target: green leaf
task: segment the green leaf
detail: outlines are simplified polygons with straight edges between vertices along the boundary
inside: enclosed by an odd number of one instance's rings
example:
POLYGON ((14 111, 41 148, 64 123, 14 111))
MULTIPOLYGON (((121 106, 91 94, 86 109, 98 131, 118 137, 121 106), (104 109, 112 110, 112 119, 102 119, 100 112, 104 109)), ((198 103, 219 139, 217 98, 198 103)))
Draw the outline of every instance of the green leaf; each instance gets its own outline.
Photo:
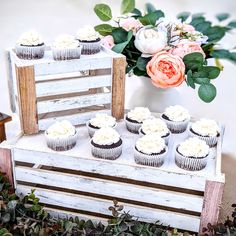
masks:
POLYGON ((143 16, 142 15, 141 11, 136 8, 134 8, 132 12, 134 14, 133 17, 135 18, 143 16))
POLYGON ((231 54, 228 50, 224 49, 219 49, 221 50, 215 50, 210 53, 210 55, 214 58, 218 58, 229 59, 231 58, 231 54))
MULTIPOLYGON (((133 73, 137 76, 148 76, 146 72, 147 71, 143 71, 139 70, 136 66, 133 70, 133 73)), ((145 78, 144 77, 144 79, 145 79, 145 78)))
POLYGON ((206 71, 201 70, 201 71, 194 72, 193 74, 193 78, 203 78, 208 77, 208 72, 206 71))
POLYGON ((122 28, 116 28, 112 31, 112 35, 114 39, 115 44, 117 44, 122 43, 127 41, 128 32, 122 28))
POLYGON ((186 71, 190 70, 194 71, 198 70, 202 67, 204 62, 204 58, 202 54, 201 53, 195 52, 196 53, 191 53, 184 56, 183 60, 186 67, 186 71))
POLYGON ((135 0, 123 0, 121 6, 121 13, 124 14, 128 13, 133 11, 135 7, 135 0))
POLYGON ((129 43, 133 35, 132 31, 129 31, 128 33, 127 40, 125 42, 117 44, 112 48, 112 50, 118 53, 122 53, 125 48, 129 43))
POLYGON ((206 22, 205 21, 205 17, 201 16, 200 16, 193 18, 190 24, 195 27, 199 24, 202 23, 206 22))
POLYGON ((211 28, 211 22, 207 21, 203 21, 205 22, 202 22, 196 25, 195 28, 196 30, 203 33, 203 34, 208 33, 206 32, 210 29, 208 28, 211 28))
POLYGON ((94 29, 98 32, 99 32, 100 35, 104 36, 111 35, 112 33, 113 27, 111 25, 107 24, 101 24, 94 27, 94 29))
POLYGON ((231 28, 236 28, 236 20, 229 22, 227 26, 231 28))
POLYGON ((218 67, 214 66, 206 66, 208 67, 204 67, 202 68, 204 72, 206 72, 208 74, 207 78, 212 79, 214 79, 218 77, 220 73, 220 69, 218 67))
POLYGON ((112 12, 110 7, 106 4, 97 4, 96 6, 95 4, 94 10, 97 16, 103 21, 110 21, 112 18, 112 12))
POLYGON ((192 77, 192 72, 190 69, 187 73, 187 81, 186 81, 188 86, 193 87, 191 88, 195 89, 195 85, 194 81, 192 77))
POLYGON ((154 5, 150 3, 146 3, 145 6, 146 9, 148 13, 150 13, 156 11, 156 9, 154 5))
POLYGON ((206 31, 206 36, 208 36, 208 42, 214 42, 214 43, 219 41, 220 40, 225 36, 226 28, 218 26, 214 26, 214 27, 209 28, 207 32, 206 31))
POLYGON ((142 71, 146 71, 146 67, 147 63, 152 59, 150 58, 139 57, 137 61, 137 68, 142 71))
POLYGON ((144 16, 139 18, 140 22, 144 25, 151 25, 155 26, 156 24, 156 22, 159 18, 164 17, 164 13, 160 10, 157 10, 157 11, 150 13, 144 16))
POLYGON ((210 79, 208 78, 201 77, 203 78, 198 77, 200 78, 195 78, 194 81, 195 83, 200 84, 209 84, 210 83, 210 79))
POLYGON ((219 13, 221 14, 217 14, 216 17, 219 21, 223 21, 229 18, 230 16, 230 14, 228 13, 219 13))
POLYGON ((179 19, 183 22, 187 20, 187 19, 190 15, 192 13, 188 12, 182 12, 178 14, 177 17, 179 19))
POLYGON ((207 103, 209 103, 214 100, 214 97, 215 99, 217 92, 216 93, 216 88, 213 84, 207 83, 209 84, 203 84, 200 86, 198 90, 198 94, 201 99, 202 100, 207 103))

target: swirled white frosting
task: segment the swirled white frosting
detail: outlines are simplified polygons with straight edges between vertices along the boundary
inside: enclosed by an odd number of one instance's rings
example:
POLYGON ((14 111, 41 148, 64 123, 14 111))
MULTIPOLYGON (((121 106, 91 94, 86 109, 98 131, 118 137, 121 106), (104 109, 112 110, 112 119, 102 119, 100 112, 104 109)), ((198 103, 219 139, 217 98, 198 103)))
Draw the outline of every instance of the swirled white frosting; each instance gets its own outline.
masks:
POLYGON ((22 34, 18 40, 17 43, 21 45, 28 46, 36 46, 44 43, 41 36, 34 30, 30 31, 29 31, 22 34))
POLYGON ((140 123, 141 123, 145 120, 151 117, 151 113, 149 109, 145 107, 135 107, 134 109, 129 112, 128 111, 127 117, 140 123))
POLYGON ((75 134, 76 130, 74 126, 68 121, 66 120, 64 120, 60 122, 56 122, 48 128, 46 132, 49 137, 54 138, 62 138, 71 136, 75 134))
POLYGON ((205 136, 216 137, 220 131, 220 129, 216 121, 208 119, 200 119, 200 120, 193 123, 191 127, 193 131, 200 135, 205 136))
POLYGON ((170 106, 165 109, 164 114, 172 121, 179 122, 184 121, 190 119, 190 115, 187 109, 186 109, 179 105, 174 105, 176 106, 170 106))
POLYGON ((116 123, 116 119, 113 117, 109 115, 105 114, 96 114, 96 116, 89 121, 90 124, 94 126, 99 128, 104 127, 114 127, 116 123))
POLYGON ((72 35, 66 34, 62 34, 64 35, 61 35, 56 38, 54 44, 53 42, 53 47, 57 49, 74 49, 78 47, 79 45, 78 39, 77 41, 72 35))
POLYGON ((147 134, 138 139, 136 143, 136 149, 141 152, 145 154, 146 154, 150 155, 156 153, 154 154, 160 153, 165 149, 166 149, 165 141, 157 134, 147 134))
POLYGON ((196 137, 191 137, 193 138, 190 138, 181 143, 178 147, 178 152, 184 156, 187 157, 193 157, 197 158, 200 157, 204 157, 208 155, 209 153, 209 147, 204 140, 200 140, 200 139, 196 137))
POLYGON ((143 133, 148 134, 155 133, 161 136, 165 136, 166 135, 170 132, 165 122, 158 118, 152 118, 154 119, 150 119, 144 120, 142 125, 141 128, 143 132, 143 133))
POLYGON ((77 32, 76 38, 79 40, 84 41, 93 41, 99 39, 100 37, 99 33, 95 31, 95 29, 91 26, 84 26, 84 27, 79 29, 77 32))
POLYGON ((93 138, 92 136, 92 141, 97 144, 100 145, 111 145, 118 142, 120 140, 120 136, 118 132, 112 128, 110 127, 102 127, 102 128, 98 130, 95 132, 93 138))

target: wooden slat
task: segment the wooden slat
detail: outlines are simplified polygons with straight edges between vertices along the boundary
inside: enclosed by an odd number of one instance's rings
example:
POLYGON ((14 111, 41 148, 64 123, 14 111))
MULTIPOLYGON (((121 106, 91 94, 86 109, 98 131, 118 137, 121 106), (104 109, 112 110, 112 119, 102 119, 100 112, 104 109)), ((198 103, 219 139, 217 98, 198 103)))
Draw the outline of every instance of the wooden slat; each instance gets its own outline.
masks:
POLYGON ((83 113, 78 114, 78 113, 73 114, 69 115, 61 116, 56 117, 56 116, 51 118, 41 119, 38 121, 39 129, 40 130, 45 130, 56 121, 69 120, 73 125, 77 125, 84 124, 98 113, 105 113, 111 115, 111 110, 107 110, 99 110, 83 113))
POLYGON ((112 81, 111 76, 112 75, 104 75, 102 76, 93 76, 78 78, 71 79, 67 79, 55 81, 44 82, 40 83, 36 83, 36 91, 37 97, 49 96, 63 94, 67 94, 77 92, 87 91, 91 88, 98 88, 102 87, 111 86, 112 81))
MULTIPOLYGON (((20 149, 16 147, 14 150, 14 160, 16 161, 43 165, 74 170, 77 170, 111 176, 115 176, 120 178, 124 178, 146 182, 188 189, 191 189, 199 191, 204 191, 205 187, 205 178, 193 175, 188 175, 184 173, 176 173, 168 171, 164 171, 161 169, 144 166, 133 164, 129 164, 129 160, 122 162, 117 161, 101 160, 97 158, 89 157, 83 158, 84 154, 78 154, 78 150, 74 156, 72 156, 73 150, 62 154, 60 153, 51 152, 48 148, 47 151, 36 151, 20 149)), ((90 148, 88 143, 88 147, 83 151, 88 155, 90 148)), ((84 145, 82 138, 78 143, 80 147, 84 145)), ((81 136, 86 135, 88 136, 88 134, 79 133, 81 136)), ((132 160, 133 158, 131 155, 130 157, 132 160)), ((40 142, 45 143, 43 140, 40 142)), ((86 139, 86 143, 88 142, 86 139)))
MULTIPOLYGON (((41 202, 46 204, 63 206, 68 208, 81 210, 95 212, 107 215, 110 215, 110 210, 109 212, 108 207, 112 205, 112 201, 107 200, 103 200, 90 197, 83 196, 55 191, 38 188, 35 188, 36 192, 35 193, 37 197, 39 197, 41 202)), ((150 208, 138 206, 131 204, 125 204, 125 211, 129 211, 134 216, 139 218, 140 221, 151 222, 155 222, 158 220, 165 225, 170 225, 173 227, 192 231, 197 232, 199 228, 200 219, 197 217, 178 213, 176 213, 150 208)), ((23 193, 25 195, 31 191, 31 188, 19 184, 16 190, 17 194, 23 193)))
POLYGON ((26 67, 16 67, 16 73, 18 86, 20 109, 20 113, 21 123, 22 129, 25 134, 34 134, 38 132, 37 115, 36 97, 36 93, 34 77, 34 67, 32 66, 28 66, 26 67))
POLYGON ((82 96, 70 97, 71 98, 57 99, 51 100, 38 102, 37 109, 38 107, 38 113, 41 114, 46 113, 59 111, 70 110, 78 108, 86 107, 94 105, 98 105, 107 104, 111 102, 111 93, 103 93, 99 94, 95 94, 82 96))
POLYGON ((112 114, 116 119, 120 119, 124 118, 124 114, 125 96, 125 86, 126 66, 126 61, 125 57, 120 57, 118 58, 114 58, 113 61, 113 76, 112 95, 112 114))
POLYGON ((222 199, 224 186, 224 183, 211 181, 206 181, 206 185, 205 189, 203 207, 201 216, 200 231, 198 232, 203 233, 202 230, 205 227, 207 227, 207 224, 210 223, 213 225, 215 225, 216 224, 218 220, 220 207, 222 199))
POLYGON ((15 168, 16 181, 20 181, 27 182, 57 187, 86 192, 105 195, 110 196, 116 198, 128 199, 128 200, 145 202, 146 203, 153 204, 187 210, 197 212, 201 212, 202 208, 203 201, 203 197, 169 191, 159 189, 146 187, 106 180, 99 179, 77 175, 67 174, 59 172, 36 169, 34 169, 27 167, 21 167, 19 166, 15 168))

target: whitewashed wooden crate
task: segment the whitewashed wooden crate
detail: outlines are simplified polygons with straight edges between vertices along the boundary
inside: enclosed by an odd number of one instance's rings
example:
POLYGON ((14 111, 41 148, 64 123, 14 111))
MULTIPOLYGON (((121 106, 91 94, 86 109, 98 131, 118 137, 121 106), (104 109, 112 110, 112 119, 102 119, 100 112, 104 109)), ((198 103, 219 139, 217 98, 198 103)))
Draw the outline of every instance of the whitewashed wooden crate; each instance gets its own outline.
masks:
POLYGON ((18 111, 20 117, 22 129, 24 134, 34 134, 46 129, 57 120, 70 120, 74 125, 83 124, 97 112, 110 113, 118 119, 124 118, 125 74, 126 61, 124 56, 113 52, 104 48, 100 53, 93 55, 82 55, 80 59, 61 61, 54 61, 50 50, 46 50, 44 58, 36 60, 25 60, 19 59, 13 50, 9 50, 10 82, 12 106, 13 110, 18 111))
POLYGON ((6 160, 12 158, 16 192, 20 194, 27 194, 32 189, 36 189, 36 194, 51 212, 63 214, 76 215, 96 219, 107 219, 110 214, 108 207, 112 204, 112 200, 116 199, 125 206, 125 210, 136 216, 142 221, 153 222, 157 220, 166 225, 196 232, 208 223, 213 223, 217 222, 224 183, 224 176, 221 172, 221 139, 218 143, 216 148, 211 148, 211 154, 205 169, 194 172, 182 170, 175 165, 174 158, 174 151, 176 144, 187 137, 187 133, 172 135, 170 140, 168 156, 163 166, 159 168, 137 165, 134 160, 133 155, 134 144, 138 136, 127 131, 123 120, 118 125, 118 130, 121 134, 123 142, 123 154, 116 161, 104 160, 93 157, 90 152, 89 137, 85 126, 78 128, 79 137, 77 145, 71 150, 64 152, 56 152, 48 148, 43 134, 24 136, 14 141, 3 144, 0 149, 0 155, 6 160))

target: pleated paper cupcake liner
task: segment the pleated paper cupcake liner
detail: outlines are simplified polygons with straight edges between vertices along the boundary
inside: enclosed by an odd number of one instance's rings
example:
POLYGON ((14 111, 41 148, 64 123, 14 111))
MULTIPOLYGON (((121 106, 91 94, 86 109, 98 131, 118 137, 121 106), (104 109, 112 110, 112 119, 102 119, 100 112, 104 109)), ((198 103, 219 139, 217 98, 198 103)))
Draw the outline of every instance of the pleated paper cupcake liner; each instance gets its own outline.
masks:
POLYGON ((175 161, 176 165, 182 169, 190 171, 197 171, 201 170, 205 168, 207 164, 207 160, 209 155, 203 158, 192 158, 186 157, 182 155, 176 150, 175 155, 175 161))
POLYGON ((91 152, 94 157, 110 160, 114 160, 118 158, 122 153, 122 143, 120 146, 113 148, 105 148, 95 147, 92 143, 91 146, 91 152))
POLYGON ((79 59, 81 55, 82 46, 77 47, 79 48, 69 49, 60 49, 52 48, 52 52, 54 60, 64 60, 79 59))
POLYGON ((22 59, 30 60, 35 59, 39 59, 43 58, 45 50, 45 44, 44 44, 40 46, 24 46, 16 44, 15 49, 17 56, 22 59))
POLYGON ((185 132, 185 131, 187 128, 189 123, 189 119, 181 122, 170 121, 166 119, 162 118, 162 115, 161 118, 166 124, 169 130, 173 133, 181 133, 185 132))
POLYGON ((62 138, 53 138, 49 136, 48 135, 46 131, 45 134, 47 145, 50 148, 55 151, 66 151, 71 149, 75 146, 78 139, 78 132, 76 131, 77 132, 73 135, 68 137, 62 138))
POLYGON ((206 137, 199 135, 196 134, 191 131, 191 126, 190 128, 189 126, 188 131, 189 136, 194 137, 196 137, 200 139, 205 141, 207 144, 208 145, 211 147, 212 147, 216 146, 219 137, 206 137))
POLYGON ((155 155, 151 155, 145 154, 140 152, 135 149, 134 152, 134 159, 137 164, 145 165, 150 166, 157 167, 161 167, 164 163, 165 159, 167 155, 168 150, 166 146, 166 151, 164 153, 155 155))
MULTIPOLYGON (((89 136, 92 138, 94 134, 98 129, 99 131, 99 128, 97 128, 97 129, 90 126, 89 125, 89 121, 87 121, 86 124, 88 131, 89 136)), ((117 125, 117 122, 112 128, 116 129, 117 125)))
POLYGON ((141 129, 142 123, 137 123, 131 122, 126 119, 126 114, 124 120, 125 118, 125 121, 127 130, 131 132, 132 133, 138 134, 139 132, 140 127, 141 129))
POLYGON ((82 55, 90 55, 95 54, 100 52, 101 48, 101 40, 97 42, 83 42, 79 41, 81 46, 82 46, 82 55))

